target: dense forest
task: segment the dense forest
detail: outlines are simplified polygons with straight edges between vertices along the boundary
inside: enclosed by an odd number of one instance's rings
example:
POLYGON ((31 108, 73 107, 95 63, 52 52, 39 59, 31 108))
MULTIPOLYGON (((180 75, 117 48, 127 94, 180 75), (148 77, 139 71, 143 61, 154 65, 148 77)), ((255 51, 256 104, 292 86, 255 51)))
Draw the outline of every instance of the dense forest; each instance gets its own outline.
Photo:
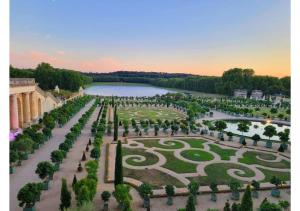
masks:
POLYGON ((256 76, 253 69, 247 69, 235 68, 224 72, 221 77, 207 76, 198 76, 189 74, 173 73, 143 72, 137 72, 121 71, 109 73, 86 73, 86 75, 92 77, 94 82, 123 82, 142 83, 146 83, 162 87, 176 88, 188 90, 229 95, 233 94, 234 89, 246 89, 250 92, 255 89, 261 90, 266 94, 279 94, 279 93, 290 96, 290 77, 279 78, 270 76, 256 76))
POLYGON ((44 63, 40 63, 36 69, 21 69, 10 66, 10 78, 35 78, 36 81, 42 89, 47 90, 54 89, 57 84, 61 90, 62 89, 73 91, 78 91, 79 87, 88 84, 92 82, 92 78, 86 76, 80 72, 75 71, 71 70, 61 69, 52 67, 50 64, 44 63))
POLYGON ((198 76, 190 74, 178 73, 145 72, 131 71, 119 71, 108 73, 83 73, 70 70, 54 68, 49 64, 45 63, 40 63, 36 69, 21 69, 10 67, 10 77, 25 77, 34 78, 44 90, 53 89, 57 85, 61 88, 66 90, 77 91, 79 87, 92 82, 118 82, 141 83, 145 83, 157 86, 182 89, 210 93, 229 95, 233 94, 234 89, 247 89, 249 93, 255 89, 261 90, 266 94, 279 94, 279 93, 290 96, 290 76, 280 78, 269 76, 256 76, 254 70, 248 69, 234 68, 224 72, 221 77, 213 76, 198 76))

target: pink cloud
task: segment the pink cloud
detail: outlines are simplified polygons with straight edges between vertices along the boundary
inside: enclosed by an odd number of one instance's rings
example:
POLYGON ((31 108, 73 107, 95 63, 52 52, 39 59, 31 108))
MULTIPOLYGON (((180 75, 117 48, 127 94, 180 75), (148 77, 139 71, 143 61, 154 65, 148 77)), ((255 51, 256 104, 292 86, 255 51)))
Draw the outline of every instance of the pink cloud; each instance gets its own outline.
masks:
POLYGON ((10 63, 14 66, 23 68, 27 68, 31 67, 32 68, 36 67, 39 63, 44 62, 50 63, 52 66, 62 68, 78 70, 83 71, 111 71, 115 70, 122 69, 122 63, 116 59, 112 57, 99 57, 101 58, 86 60, 88 59, 73 59, 66 56, 65 51, 59 50, 53 55, 40 51, 32 50, 25 52, 18 52, 11 50, 10 55, 10 63))

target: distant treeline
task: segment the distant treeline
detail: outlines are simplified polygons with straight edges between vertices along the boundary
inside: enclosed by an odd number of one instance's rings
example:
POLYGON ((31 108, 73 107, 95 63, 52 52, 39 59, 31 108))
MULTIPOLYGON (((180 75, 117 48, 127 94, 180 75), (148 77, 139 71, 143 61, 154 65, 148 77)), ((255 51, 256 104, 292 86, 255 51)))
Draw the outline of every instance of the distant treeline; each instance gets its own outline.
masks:
POLYGON ((89 77, 77 71, 62 69, 52 67, 50 64, 44 63, 40 63, 36 69, 21 69, 10 66, 10 78, 34 78, 41 88, 44 90, 54 89, 57 84, 61 90, 62 89, 73 91, 78 91, 79 87, 88 84, 92 82, 92 78, 89 77))
POLYGON ((261 90, 266 94, 279 94, 279 93, 290 96, 290 76, 281 78, 266 76, 255 76, 253 69, 247 69, 235 68, 224 72, 221 77, 209 76, 198 76, 189 74, 177 73, 142 72, 120 71, 109 73, 85 73, 85 75, 92 77, 94 82, 119 82, 142 83, 146 83, 162 87, 176 88, 194 91, 219 94, 232 95, 235 89, 247 89, 249 92, 256 89, 261 90))
POLYGON ((268 76, 258 76, 254 74, 254 70, 250 69, 246 69, 236 68, 225 71, 221 77, 213 76, 198 76, 190 74, 178 73, 145 72, 129 71, 120 71, 108 73, 83 73, 75 71, 63 69, 53 68, 50 64, 44 63, 40 63, 36 69, 21 69, 10 67, 10 77, 23 77, 34 78, 44 90, 53 89, 57 85, 62 89, 77 91, 80 87, 92 82, 118 82, 141 83, 145 83, 157 86, 182 89, 202 92, 228 95, 232 95, 235 89, 247 89, 250 95, 251 90, 262 90, 266 95, 275 94, 282 94, 290 96, 290 76, 280 78, 268 76))

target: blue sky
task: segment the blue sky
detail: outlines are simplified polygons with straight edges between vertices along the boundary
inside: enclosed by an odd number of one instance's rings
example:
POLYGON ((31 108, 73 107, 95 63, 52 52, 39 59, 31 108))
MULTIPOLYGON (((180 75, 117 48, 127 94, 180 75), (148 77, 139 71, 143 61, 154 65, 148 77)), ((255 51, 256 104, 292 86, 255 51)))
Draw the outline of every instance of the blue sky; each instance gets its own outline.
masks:
POLYGON ((233 67, 253 68, 257 74, 267 74, 281 76, 290 75, 290 2, 286 0, 169 0, 158 1, 134 0, 106 0, 11 0, 10 11, 10 30, 11 64, 20 67, 34 67, 40 62, 45 61, 50 63, 54 66, 80 70, 104 72, 123 69, 130 70, 160 71, 167 72, 188 72, 201 75, 220 75, 224 71, 233 67))

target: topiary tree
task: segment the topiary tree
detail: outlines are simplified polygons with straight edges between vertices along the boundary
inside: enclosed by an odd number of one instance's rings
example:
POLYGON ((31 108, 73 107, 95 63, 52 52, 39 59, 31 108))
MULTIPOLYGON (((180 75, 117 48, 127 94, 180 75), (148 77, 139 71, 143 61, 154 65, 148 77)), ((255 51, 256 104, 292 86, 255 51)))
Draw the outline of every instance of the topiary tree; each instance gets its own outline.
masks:
POLYGON ((270 179, 270 183, 274 185, 275 185, 275 189, 274 187, 271 191, 271 195, 275 197, 280 197, 280 191, 278 187, 280 187, 278 186, 282 184, 282 183, 281 179, 278 177, 274 176, 270 179))
POLYGON ((250 185, 247 185, 245 192, 242 198, 241 206, 241 210, 246 211, 253 211, 253 203, 251 195, 251 192, 250 185))
POLYGON ((174 186, 173 185, 169 185, 169 184, 165 186, 165 191, 168 198, 167 203, 168 206, 173 205, 173 197, 175 194, 174 186))
POLYGON ((63 178, 62 181, 61 191, 60 200, 61 201, 60 206, 60 210, 63 211, 71 206, 71 193, 68 189, 67 186, 67 182, 65 178, 63 178))
POLYGON ((194 202, 195 199, 193 195, 191 193, 188 198, 185 210, 188 211, 196 211, 195 206, 195 200, 194 202))
POLYGON ((251 184, 252 188, 253 186, 252 197, 257 198, 258 198, 258 191, 260 187, 260 183, 258 181, 254 180, 253 180, 251 184))
POLYGON ((235 135, 233 133, 229 131, 229 132, 226 133, 226 134, 228 137, 228 141, 232 141, 232 137, 235 135))
POLYGON ((83 169, 80 161, 77 168, 78 172, 81 172, 83 169))
POLYGON ((240 196, 240 195, 239 191, 242 186, 240 182, 236 181, 231 181, 228 186, 229 186, 232 192, 231 199, 234 200, 239 200, 240 196))
POLYGON ((276 135, 278 135, 281 141, 281 143, 280 147, 282 147, 282 152, 283 152, 287 149, 288 145, 289 138, 290 132, 290 130, 288 129, 286 129, 282 132, 280 132, 276 135))
POLYGON ((261 138, 258 134, 254 134, 251 138, 253 141, 253 146, 257 146, 257 142, 261 140, 261 138))
POLYGON ((123 184, 123 172, 122 155, 122 144, 120 140, 119 139, 116 150, 115 165, 115 176, 114 185, 116 186, 120 184, 123 184))
POLYGON ((35 203, 40 200, 41 190, 41 185, 38 183, 28 183, 22 187, 19 191, 17 195, 17 198, 19 202, 19 206, 26 208, 23 210, 34 210, 35 203))
POLYGON ((193 181, 189 183, 188 186, 189 193, 193 195, 195 204, 197 204, 197 197, 196 199, 199 190, 200 184, 194 181, 193 181))
POLYGON ((272 141, 270 140, 271 138, 272 137, 277 134, 276 128, 274 126, 270 125, 269 125, 264 128, 264 132, 263 135, 264 135, 268 137, 269 137, 269 138, 266 143, 266 147, 268 148, 272 148, 272 141))
POLYGON ((44 179, 44 190, 48 190, 49 186, 49 181, 51 180, 54 173, 55 169, 54 165, 47 161, 41 161, 37 166, 37 168, 35 172, 43 181, 44 179))
POLYGON ((157 124, 154 125, 155 136, 159 135, 158 134, 159 129, 159 125, 157 124))
POLYGON ((211 192, 212 190, 211 195, 211 200, 213 201, 217 201, 217 197, 216 192, 218 192, 218 187, 217 183, 213 182, 211 182, 210 186, 211 192))
POLYGON ((146 208, 150 207, 150 198, 153 194, 152 186, 151 185, 147 183, 145 183, 141 184, 138 188, 138 191, 141 197, 142 197, 144 201, 143 203, 143 207, 146 208))
POLYGON ((51 160, 54 164, 55 162, 55 169, 56 171, 59 170, 59 167, 62 162, 64 158, 64 151, 60 150, 54 150, 56 151, 52 151, 51 156, 51 160))
POLYGON ((244 135, 243 134, 244 132, 248 132, 249 131, 249 127, 247 123, 248 122, 243 122, 245 121, 241 122, 238 124, 238 129, 242 134, 240 138, 240 143, 242 144, 245 139, 244 135))
POLYGON ((75 173, 73 178, 72 185, 73 189, 74 187, 77 182, 77 178, 75 173))
POLYGON ((104 206, 103 211, 107 211, 108 209, 108 203, 110 196, 111 198, 111 193, 108 191, 103 191, 101 195, 101 197, 104 202, 104 206))
POLYGON ((85 151, 83 151, 83 155, 82 156, 81 161, 86 161, 86 158, 85 151))
POLYGON ((214 124, 216 129, 219 133, 218 135, 219 139, 224 140, 223 132, 227 127, 227 126, 226 122, 221 120, 217 120, 214 124))

